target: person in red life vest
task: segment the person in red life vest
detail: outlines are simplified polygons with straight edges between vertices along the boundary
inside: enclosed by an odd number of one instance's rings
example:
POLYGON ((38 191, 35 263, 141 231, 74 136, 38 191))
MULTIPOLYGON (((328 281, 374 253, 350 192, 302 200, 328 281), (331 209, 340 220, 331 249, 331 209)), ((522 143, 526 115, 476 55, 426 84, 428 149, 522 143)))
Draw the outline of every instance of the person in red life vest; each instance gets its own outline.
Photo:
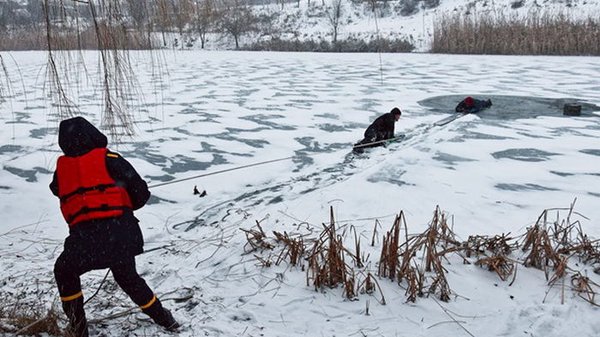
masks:
MULTIPOLYGON (((401 110, 395 106, 391 111, 380 116, 376 119, 373 122, 365 131, 363 140, 354 145, 362 145, 394 138, 394 134, 395 124, 400 118, 401 114, 401 110)), ((382 145, 384 144, 374 144, 374 146, 382 145)))
POLYGON ((61 121, 59 128, 58 143, 64 154, 58 158, 57 165, 50 187, 52 193, 60 198, 60 209, 69 227, 69 235, 65 241, 63 251, 55 262, 54 272, 63 308, 70 322, 68 329, 69 336, 84 337, 89 336, 84 307, 84 300, 79 276, 91 270, 109 268, 116 282, 138 306, 158 324, 172 331, 176 331, 179 325, 136 271, 135 256, 143 252, 143 236, 133 211, 143 207, 151 195, 147 185, 130 163, 119 155, 107 149, 107 138, 94 126, 81 116, 61 121))
POLYGON ((455 109, 456 112, 465 113, 476 113, 484 109, 491 107, 492 105, 491 99, 483 100, 475 99, 470 96, 468 96, 458 104, 455 109))

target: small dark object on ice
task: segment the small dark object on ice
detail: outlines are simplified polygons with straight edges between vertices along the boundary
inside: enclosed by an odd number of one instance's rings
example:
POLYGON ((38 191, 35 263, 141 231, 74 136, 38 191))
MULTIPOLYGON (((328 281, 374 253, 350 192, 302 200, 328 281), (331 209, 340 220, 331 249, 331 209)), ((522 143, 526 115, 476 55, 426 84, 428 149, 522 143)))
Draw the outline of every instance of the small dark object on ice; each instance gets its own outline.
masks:
POLYGON ((580 116, 581 114, 581 105, 573 103, 566 103, 565 105, 564 103, 563 114, 563 115, 570 116, 580 116))
POLYGON ((203 197, 207 195, 206 191, 204 190, 201 192, 198 191, 197 186, 194 186, 193 194, 195 195, 199 195, 199 197, 203 197))

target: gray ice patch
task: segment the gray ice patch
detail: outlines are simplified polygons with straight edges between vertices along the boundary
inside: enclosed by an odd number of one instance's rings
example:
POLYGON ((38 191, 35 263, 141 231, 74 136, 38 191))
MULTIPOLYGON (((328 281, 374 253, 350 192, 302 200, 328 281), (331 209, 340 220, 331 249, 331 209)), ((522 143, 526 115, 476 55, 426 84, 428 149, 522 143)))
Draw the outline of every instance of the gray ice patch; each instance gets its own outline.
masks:
POLYGON ((450 165, 454 165, 458 162, 464 162, 475 161, 472 159, 466 158, 449 154, 440 152, 436 152, 436 155, 432 159, 437 160, 450 165))
POLYGON ((162 203, 162 202, 174 204, 177 202, 170 200, 158 197, 152 194, 148 200, 147 203, 147 205, 156 204, 162 203))
POLYGON ((529 184, 515 184, 499 183, 501 184, 496 184, 495 187, 502 190, 513 191, 556 191, 559 189, 547 187, 535 184, 527 183, 529 184))
POLYGON ((30 170, 26 170, 14 167, 6 166, 4 166, 4 170, 5 170, 13 174, 26 179, 27 182, 37 182, 37 176, 36 178, 37 173, 49 174, 53 173, 42 167, 34 167, 34 168, 30 170))
POLYGON ((323 124, 317 124, 317 127, 321 130, 328 132, 341 132, 346 131, 349 129, 347 127, 340 125, 339 125, 327 123, 323 124))
POLYGON ((148 180, 153 181, 166 182, 171 181, 175 179, 175 177, 171 175, 168 175, 164 174, 166 175, 156 176, 147 175, 145 176, 148 180))
POLYGON ((367 178, 367 182, 368 181, 372 183, 383 182, 393 184, 398 186, 411 185, 405 181, 401 180, 402 175, 407 171, 396 168, 390 168, 383 171, 380 171, 374 174, 367 178))
POLYGON ((328 119, 337 120, 338 120, 338 116, 336 114, 330 113, 325 113, 321 114, 315 114, 315 117, 319 117, 328 119))
POLYGON ((13 115, 14 119, 6 122, 6 124, 34 124, 33 122, 29 121, 31 114, 27 113, 19 112, 14 112, 13 115))
POLYGON ((51 134, 56 136, 57 132, 57 128, 40 128, 38 129, 34 129, 30 131, 30 137, 32 138, 41 139, 47 135, 51 134))
POLYGON ((308 166, 312 165, 314 163, 314 159, 308 155, 304 152, 300 151, 296 151, 295 154, 296 155, 292 158, 292 162, 296 165, 296 168, 292 171, 294 172, 298 172, 305 167, 308 166))
POLYGON ((587 154, 596 156, 600 156, 600 149, 582 149, 584 150, 580 150, 580 152, 587 154))
POLYGON ((552 171, 548 171, 551 173, 562 177, 572 176, 576 174, 571 173, 556 171, 551 170, 552 171))
POLYGON ((454 141, 455 139, 459 140, 466 139, 490 140, 504 140, 515 139, 512 137, 510 137, 494 135, 477 132, 474 132, 466 130, 465 131, 464 135, 459 136, 454 139, 451 139, 454 141))
POLYGON ((0 146, 0 154, 9 153, 18 152, 22 150, 22 147, 17 145, 2 145, 4 146, 0 146))
POLYGON ((215 165, 224 164, 228 162, 222 156, 217 154, 213 154, 213 160, 209 162, 196 161, 195 159, 182 155, 177 155, 172 158, 172 163, 170 167, 163 168, 164 171, 170 174, 192 171, 200 171, 205 170, 211 166, 215 165))
POLYGON ((557 153, 552 153, 532 148, 513 148, 515 149, 510 149, 493 153, 491 154, 494 158, 499 159, 506 158, 516 160, 532 162, 537 162, 549 160, 551 156, 558 155, 557 153))
POLYGON ((254 115, 240 117, 239 119, 248 120, 260 125, 266 126, 273 129, 278 130, 285 130, 287 131, 296 130, 296 127, 292 126, 284 125, 280 124, 270 121, 270 119, 282 119, 285 117, 282 115, 273 115, 258 114, 254 115))

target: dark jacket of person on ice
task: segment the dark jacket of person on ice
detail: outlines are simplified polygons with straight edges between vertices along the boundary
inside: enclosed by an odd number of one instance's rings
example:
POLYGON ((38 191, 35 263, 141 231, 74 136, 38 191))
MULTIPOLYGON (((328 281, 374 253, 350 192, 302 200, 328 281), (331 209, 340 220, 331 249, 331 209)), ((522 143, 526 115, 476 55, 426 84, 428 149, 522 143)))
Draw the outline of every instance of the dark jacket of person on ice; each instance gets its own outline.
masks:
POLYGON ((491 99, 483 100, 475 99, 469 96, 464 99, 456 106, 455 111, 462 113, 476 113, 484 109, 491 107, 492 105, 491 99))
POLYGON ((63 308, 70 322, 68 329, 69 336, 80 337, 88 337, 88 330, 84 307, 84 299, 79 276, 91 270, 109 268, 116 282, 138 306, 158 324, 170 330, 176 330, 179 325, 168 310, 164 308, 153 292, 136 271, 135 256, 143 253, 143 236, 133 211, 145 205, 150 195, 147 184, 139 175, 130 163, 119 155, 107 149, 107 138, 94 126, 81 116, 65 120, 60 123, 58 141, 64 155, 58 158, 57 165, 50 187, 53 194, 59 197, 61 211, 69 227, 69 234, 64 243, 64 249, 56 261, 54 268, 54 272, 63 308))
POLYGON ((389 113, 384 114, 380 116, 368 127, 364 133, 364 139, 358 144, 366 144, 389 139, 394 138, 394 134, 395 124, 399 119, 401 115, 401 110, 395 106, 389 113))

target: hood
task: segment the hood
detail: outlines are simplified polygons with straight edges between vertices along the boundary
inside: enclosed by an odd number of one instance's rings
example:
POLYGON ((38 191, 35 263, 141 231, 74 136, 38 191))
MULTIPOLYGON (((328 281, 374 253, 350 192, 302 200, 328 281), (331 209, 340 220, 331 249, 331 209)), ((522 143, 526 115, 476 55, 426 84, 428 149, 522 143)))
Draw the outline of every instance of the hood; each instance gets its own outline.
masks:
POLYGON ((65 155, 73 157, 82 155, 96 148, 103 148, 107 146, 107 137, 103 134, 93 125, 84 118, 79 116, 61 121, 59 128, 59 132, 58 143, 65 155))

